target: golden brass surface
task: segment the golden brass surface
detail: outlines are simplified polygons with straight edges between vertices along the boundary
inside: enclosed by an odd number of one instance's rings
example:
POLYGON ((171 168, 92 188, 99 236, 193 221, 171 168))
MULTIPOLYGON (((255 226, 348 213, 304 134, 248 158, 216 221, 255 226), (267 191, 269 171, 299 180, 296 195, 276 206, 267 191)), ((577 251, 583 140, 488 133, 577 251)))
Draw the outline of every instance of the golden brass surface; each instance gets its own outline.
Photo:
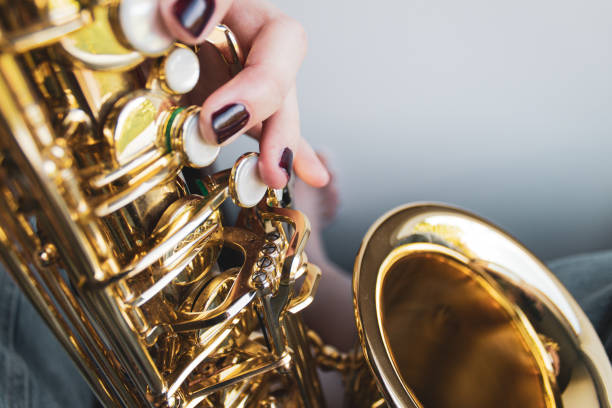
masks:
MULTIPOLYGON (((182 96, 166 88, 161 71, 166 54, 153 58, 130 48, 124 37, 117 15, 121 2, 51 1, 2 2, 0 73, 0 155, 0 253, 3 262, 76 363, 102 404, 107 407, 286 406, 319 406, 323 404, 300 313, 312 300, 321 271, 307 263, 303 250, 309 231, 308 221, 296 210, 281 208, 270 192, 256 208, 245 208, 236 226, 224 225, 219 209, 236 188, 235 176, 242 171, 238 160, 235 168, 200 177, 198 191, 189 191, 180 170, 188 164, 182 141, 183 122, 199 114, 199 107, 182 105, 182 96), (232 264, 221 268, 218 257, 232 258, 232 264)), ((218 27, 209 42, 230 74, 238 73, 243 57, 227 27, 218 27)))
POLYGON ((357 357, 353 362, 355 369, 349 379, 352 406, 376 406, 381 403, 375 392, 365 396, 362 391, 370 368, 378 388, 389 405, 412 407, 610 407, 612 403, 612 368, 596 333, 587 318, 569 294, 546 267, 518 242, 493 225, 465 211, 439 204, 411 204, 394 210, 381 217, 367 233, 356 260, 353 282, 356 317, 366 365, 357 357))
POLYGON ((381 284, 377 291, 376 300, 380 315, 379 330, 384 334, 388 352, 405 385, 410 387, 423 405, 429 407, 482 407, 486 406, 505 407, 555 407, 548 370, 545 364, 536 358, 544 349, 535 332, 521 330, 521 318, 487 277, 470 268, 469 261, 441 248, 413 247, 419 244, 409 244, 392 251, 388 266, 381 270, 381 284), (439 392, 439 383, 445 384, 444 392, 439 392), (514 392, 507 392, 509 385, 514 392))
MULTIPOLYGON (((466 212, 439 205, 414 205, 395 210, 379 220, 366 235, 354 268, 354 302, 361 345, 348 354, 340 353, 306 328, 299 314, 314 300, 322 270, 308 262, 304 249, 311 227, 304 214, 280 204, 277 191, 269 190, 255 207, 238 199, 242 177, 258 157, 256 153, 243 154, 233 167, 186 181, 183 168, 208 163, 188 158, 182 132, 200 115, 198 106, 184 106, 185 96, 169 90, 163 70, 166 56, 181 43, 150 56, 131 48, 119 16, 121 1, 25 0, 0 2, 0 196, 0 260, 48 324, 104 407, 320 407, 325 405, 316 369, 334 369, 345 375, 349 406, 464 407, 611 407, 612 370, 594 330, 573 299, 542 264, 523 247, 496 227, 466 212), (220 210, 230 200, 241 209, 235 225, 226 224, 220 210)), ((222 70, 200 78, 201 90, 208 94, 220 80, 240 71, 245 59, 228 27, 218 26, 200 51, 222 70)))

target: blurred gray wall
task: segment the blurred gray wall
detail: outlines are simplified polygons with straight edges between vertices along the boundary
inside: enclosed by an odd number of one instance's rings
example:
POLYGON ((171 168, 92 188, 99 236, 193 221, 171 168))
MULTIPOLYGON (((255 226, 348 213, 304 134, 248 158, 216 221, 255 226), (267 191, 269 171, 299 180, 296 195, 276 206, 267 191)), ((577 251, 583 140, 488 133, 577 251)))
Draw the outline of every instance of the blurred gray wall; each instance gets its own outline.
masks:
POLYGON ((501 225, 544 259, 612 247, 612 2, 608 0, 519 0, 507 1, 463 0, 345 1, 335 0, 274 0, 280 8, 303 23, 309 35, 309 51, 298 79, 303 134, 317 147, 329 153, 343 197, 338 218, 325 233, 332 259, 350 269, 363 234, 377 217, 393 207, 409 201, 435 200, 452 203, 477 212, 501 225))

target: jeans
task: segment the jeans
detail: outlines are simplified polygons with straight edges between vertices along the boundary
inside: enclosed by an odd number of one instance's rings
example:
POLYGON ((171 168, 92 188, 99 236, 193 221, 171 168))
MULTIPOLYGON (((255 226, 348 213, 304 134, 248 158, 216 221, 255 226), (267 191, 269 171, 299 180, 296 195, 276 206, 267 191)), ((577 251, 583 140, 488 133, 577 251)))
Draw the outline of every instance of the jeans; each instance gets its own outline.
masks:
POLYGON ((604 251, 595 253, 573 256, 550 262, 549 267, 573 295, 591 321, 599 336, 606 350, 608 358, 612 360, 612 251, 604 251))
POLYGON ((81 377, 74 365, 34 308, 21 292, 6 271, 0 265, 0 408, 19 408, 42 407, 54 408, 69 407, 94 407, 94 398, 86 383, 81 377))
MULTIPOLYGON (((21 293, 5 271, 0 270, 0 408, 18 408, 41 407, 49 408, 72 407, 94 407, 94 397, 74 366, 34 309, 21 293)), ((549 266, 574 296, 591 320, 606 348, 608 356, 612 356, 612 251, 570 257, 553 262, 549 266)))

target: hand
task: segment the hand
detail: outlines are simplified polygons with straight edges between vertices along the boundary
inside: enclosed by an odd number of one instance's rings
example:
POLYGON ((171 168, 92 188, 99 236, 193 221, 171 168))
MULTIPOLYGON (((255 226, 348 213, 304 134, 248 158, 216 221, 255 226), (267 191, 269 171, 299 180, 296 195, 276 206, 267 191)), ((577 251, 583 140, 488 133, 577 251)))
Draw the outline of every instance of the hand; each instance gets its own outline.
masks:
POLYGON ((311 147, 300 135, 299 116, 295 82, 296 75, 305 54, 307 42, 305 33, 301 25, 264 0, 160 0, 161 14, 170 33, 184 43, 195 45, 203 42, 215 26, 221 22, 231 28, 247 56, 244 69, 233 78, 213 92, 203 103, 200 115, 200 127, 204 138, 211 143, 225 145, 247 131, 260 141, 259 171, 264 182, 273 188, 282 188, 288 181, 292 168, 302 180, 315 187, 324 186, 329 180, 329 174, 311 147))

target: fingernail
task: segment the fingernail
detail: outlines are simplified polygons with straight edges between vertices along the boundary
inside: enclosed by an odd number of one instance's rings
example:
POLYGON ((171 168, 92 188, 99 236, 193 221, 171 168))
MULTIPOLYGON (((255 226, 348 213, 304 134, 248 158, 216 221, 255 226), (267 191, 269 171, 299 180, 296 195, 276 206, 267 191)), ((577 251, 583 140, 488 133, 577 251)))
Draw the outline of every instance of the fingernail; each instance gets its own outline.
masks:
POLYGON ((173 11, 176 17, 183 27, 195 37, 197 37, 201 34, 213 13, 215 6, 214 0, 178 0, 174 3, 173 11))
POLYGON ((212 118, 212 126, 217 138, 218 144, 221 144, 232 136, 239 132, 247 123, 249 121, 250 115, 245 106, 241 104, 230 104, 213 113, 212 118))
POLYGON ((279 167, 283 168, 287 173, 289 179, 291 178, 293 162, 293 153, 291 149, 287 147, 283 150, 279 163, 279 167))

